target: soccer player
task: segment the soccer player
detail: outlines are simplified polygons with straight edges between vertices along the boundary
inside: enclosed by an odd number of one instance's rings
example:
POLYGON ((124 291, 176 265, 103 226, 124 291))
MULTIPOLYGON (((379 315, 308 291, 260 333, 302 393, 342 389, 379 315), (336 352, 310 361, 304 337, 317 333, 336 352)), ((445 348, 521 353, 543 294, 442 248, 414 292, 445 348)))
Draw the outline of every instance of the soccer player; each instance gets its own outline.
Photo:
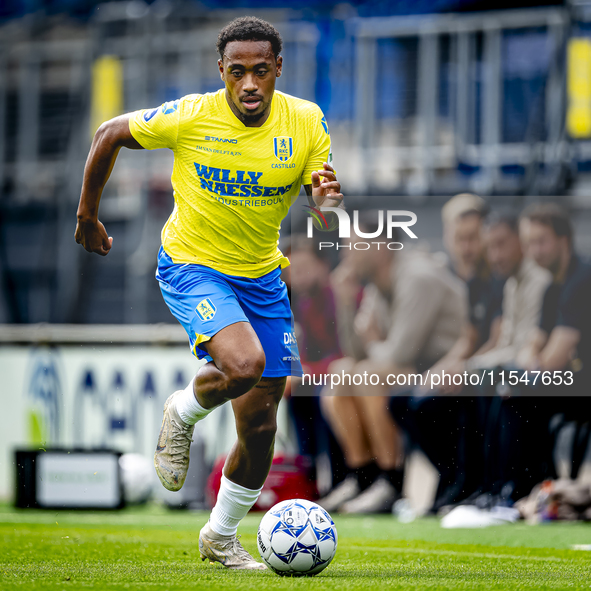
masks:
MULTIPOLYGON (((88 251, 107 256, 114 243, 97 217, 100 197, 121 147, 136 149, 170 148, 175 156, 172 177, 175 207, 163 230, 156 275, 166 304, 188 333, 193 354, 206 361, 188 387, 168 397, 154 461, 160 481, 168 490, 180 490, 186 478, 191 440, 195 425, 215 408, 231 399, 238 437, 226 461, 217 502, 199 536, 200 556, 236 569, 265 569, 243 549, 236 536, 238 524, 257 500, 271 466, 276 428, 276 410, 285 388, 286 376, 302 374, 286 287, 280 278, 281 268, 289 264, 278 248, 280 224, 304 184, 310 206, 342 207, 343 196, 331 164, 331 145, 327 123, 318 105, 275 91, 275 81, 282 74, 281 36, 271 24, 254 17, 242 17, 231 22, 218 34, 219 70, 226 87, 214 93, 190 95, 155 108, 122 115, 103 124, 96 133, 85 168, 75 239, 88 251)), ((337 226, 338 217, 329 212, 328 229, 337 226)))

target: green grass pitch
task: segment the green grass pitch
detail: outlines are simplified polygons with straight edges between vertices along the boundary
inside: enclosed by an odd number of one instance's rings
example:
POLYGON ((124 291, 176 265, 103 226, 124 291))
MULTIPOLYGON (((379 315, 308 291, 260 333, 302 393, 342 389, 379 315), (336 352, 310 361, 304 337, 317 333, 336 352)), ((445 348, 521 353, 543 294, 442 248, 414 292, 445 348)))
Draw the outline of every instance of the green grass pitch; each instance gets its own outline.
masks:
MULTIPOLYGON (((235 572, 199 560, 198 532, 207 518, 207 513, 174 512, 154 506, 114 512, 18 511, 6 505, 0 507, 0 591, 82 589, 107 590, 234 590, 259 591, 290 589, 338 591, 377 589, 582 589, 591 587, 591 552, 570 550, 571 544, 591 544, 591 525, 582 523, 529 525, 523 524, 506 525, 479 530, 443 530, 436 519, 421 519, 409 524, 400 524, 391 516, 335 517, 340 540, 336 556, 324 573, 312 578, 282 578, 270 572, 235 572)), ((239 529, 246 548, 258 559, 255 536, 261 514, 250 514, 239 529)))

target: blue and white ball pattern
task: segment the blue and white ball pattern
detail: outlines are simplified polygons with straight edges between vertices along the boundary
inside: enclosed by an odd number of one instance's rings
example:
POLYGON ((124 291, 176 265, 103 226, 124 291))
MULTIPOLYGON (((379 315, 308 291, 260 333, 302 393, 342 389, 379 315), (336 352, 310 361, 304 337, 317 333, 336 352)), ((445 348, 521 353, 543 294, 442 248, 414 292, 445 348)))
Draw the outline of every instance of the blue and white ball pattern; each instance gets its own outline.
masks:
POLYGON ((336 528, 331 517, 323 508, 312 502, 300 499, 294 499, 278 503, 267 512, 261 521, 258 531, 257 542, 260 554, 265 564, 278 575, 300 576, 317 574, 329 565, 335 554, 338 540, 336 528))

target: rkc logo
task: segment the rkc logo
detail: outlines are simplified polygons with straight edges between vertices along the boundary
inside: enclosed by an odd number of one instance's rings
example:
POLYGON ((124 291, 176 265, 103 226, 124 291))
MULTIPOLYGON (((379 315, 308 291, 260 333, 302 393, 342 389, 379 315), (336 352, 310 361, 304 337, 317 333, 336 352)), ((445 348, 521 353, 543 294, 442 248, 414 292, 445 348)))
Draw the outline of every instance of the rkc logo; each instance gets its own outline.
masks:
POLYGON ((280 136, 273 139, 274 145, 274 153, 277 158, 282 162, 286 162, 292 157, 293 153, 293 141, 291 137, 280 136))
POLYGON ((201 319, 201 320, 206 321, 210 320, 214 317, 216 312, 216 308, 212 301, 208 297, 199 303, 196 308, 196 312, 201 319))

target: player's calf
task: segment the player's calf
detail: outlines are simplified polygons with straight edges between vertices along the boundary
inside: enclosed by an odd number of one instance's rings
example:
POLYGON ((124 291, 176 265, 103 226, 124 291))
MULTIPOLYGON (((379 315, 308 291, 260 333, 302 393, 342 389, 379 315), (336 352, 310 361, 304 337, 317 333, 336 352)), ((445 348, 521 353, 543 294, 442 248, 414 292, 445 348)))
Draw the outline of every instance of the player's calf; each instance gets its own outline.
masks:
POLYGON ((264 413, 257 413, 249 414, 252 420, 236 417, 237 439, 227 459, 224 471, 227 476, 233 480, 242 484, 248 488, 255 489, 261 487, 267 476, 272 461, 275 436, 277 430, 275 414, 275 405, 271 402, 271 408, 264 413))
POLYGON ((260 462, 265 458, 272 459, 276 432, 277 428, 275 416, 271 417, 265 417, 264 421, 259 424, 250 425, 246 425, 241 428, 237 423, 238 439, 237 444, 244 448, 246 455, 256 461, 256 457, 260 462))
POLYGON ((230 568, 258 569, 263 566, 253 560, 240 545, 236 538, 238 524, 248 512, 258 498, 272 462, 274 440, 277 427, 276 416, 277 406, 285 390, 286 377, 267 378, 261 379, 257 385, 245 395, 232 401, 235 416, 238 439, 227 458, 216 503, 212 511, 209 522, 200 533, 200 547, 201 555, 220 562, 230 568))
POLYGON ((248 488, 255 489, 263 485, 272 461, 274 441, 277 428, 276 416, 278 404, 284 392, 286 379, 264 377, 248 394, 233 401, 232 403, 236 420, 236 427, 238 439, 228 457, 224 472, 228 478, 248 488))

